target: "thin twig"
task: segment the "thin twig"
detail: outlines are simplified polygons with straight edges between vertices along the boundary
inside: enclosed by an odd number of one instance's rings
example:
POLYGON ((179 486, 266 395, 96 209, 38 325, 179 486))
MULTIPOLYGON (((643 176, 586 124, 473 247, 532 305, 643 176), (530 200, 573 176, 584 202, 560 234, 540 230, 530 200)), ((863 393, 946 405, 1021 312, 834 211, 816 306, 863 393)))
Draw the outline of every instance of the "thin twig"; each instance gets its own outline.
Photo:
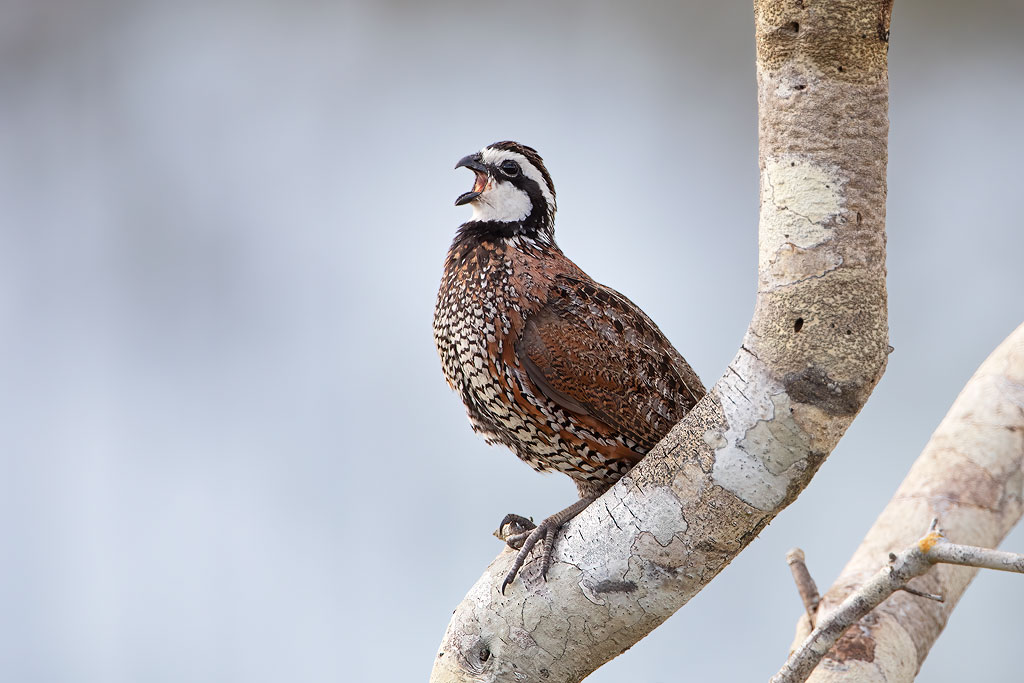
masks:
POLYGON ((929 593, 915 589, 909 586, 903 586, 900 590, 919 597, 933 600, 937 602, 944 602, 945 598, 941 595, 929 593))
POLYGON ((933 521, 930 531, 920 540, 897 555, 890 554, 888 563, 870 580, 846 598, 834 611, 822 618, 812 632, 790 656, 778 673, 771 679, 771 683, 801 683, 806 680, 819 662, 846 630, 897 590, 905 590, 909 581, 926 573, 936 563, 946 563, 1024 573, 1024 555, 950 543, 937 527, 937 521, 933 521))
POLYGON ((794 581, 805 607, 811 628, 815 627, 816 614, 820 600, 820 595, 816 585, 810 574, 805 562, 805 555, 803 550, 799 548, 794 548, 787 552, 786 558, 792 573, 794 581))

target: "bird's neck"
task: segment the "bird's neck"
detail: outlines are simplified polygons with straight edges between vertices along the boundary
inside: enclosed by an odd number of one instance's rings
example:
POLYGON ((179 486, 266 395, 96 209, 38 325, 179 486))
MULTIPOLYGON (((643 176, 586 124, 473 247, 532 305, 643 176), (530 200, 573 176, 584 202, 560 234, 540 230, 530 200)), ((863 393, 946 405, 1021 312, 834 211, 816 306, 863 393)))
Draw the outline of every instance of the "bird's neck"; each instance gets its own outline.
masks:
POLYGON ((500 251, 510 248, 530 252, 559 251, 554 239, 553 231, 546 224, 532 228, 523 221, 511 222, 489 221, 470 221, 460 225, 449 251, 449 259, 457 261, 484 245, 495 247, 500 251))

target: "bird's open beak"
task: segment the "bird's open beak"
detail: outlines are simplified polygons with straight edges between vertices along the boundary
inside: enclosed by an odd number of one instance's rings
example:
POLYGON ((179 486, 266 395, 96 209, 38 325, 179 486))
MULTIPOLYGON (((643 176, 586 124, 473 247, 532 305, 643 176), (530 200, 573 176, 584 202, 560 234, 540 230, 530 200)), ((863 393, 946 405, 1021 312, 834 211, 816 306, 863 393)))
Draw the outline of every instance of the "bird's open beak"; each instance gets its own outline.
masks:
POLYGON ((455 201, 455 206, 460 206, 473 201, 485 190, 488 180, 487 170, 482 162, 480 153, 476 153, 464 157, 457 162, 455 168, 465 167, 471 169, 475 175, 475 182, 471 191, 461 194, 455 201))

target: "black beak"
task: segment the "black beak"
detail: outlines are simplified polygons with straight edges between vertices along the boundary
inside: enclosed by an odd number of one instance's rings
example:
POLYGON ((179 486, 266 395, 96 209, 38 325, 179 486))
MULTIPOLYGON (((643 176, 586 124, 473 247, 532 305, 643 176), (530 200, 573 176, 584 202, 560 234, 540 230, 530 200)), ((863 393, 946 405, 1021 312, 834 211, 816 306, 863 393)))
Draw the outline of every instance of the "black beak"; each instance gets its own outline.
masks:
POLYGON ((456 163, 455 168, 465 167, 471 169, 476 175, 473 190, 462 194, 455 201, 455 206, 460 206, 471 202, 481 194, 487 182, 487 171, 486 167, 481 160, 480 152, 463 157, 456 163))
POLYGON ((478 172, 486 173, 486 169, 481 160, 482 159, 481 154, 479 152, 466 156, 460 159, 455 166, 455 169, 462 167, 466 167, 478 172))

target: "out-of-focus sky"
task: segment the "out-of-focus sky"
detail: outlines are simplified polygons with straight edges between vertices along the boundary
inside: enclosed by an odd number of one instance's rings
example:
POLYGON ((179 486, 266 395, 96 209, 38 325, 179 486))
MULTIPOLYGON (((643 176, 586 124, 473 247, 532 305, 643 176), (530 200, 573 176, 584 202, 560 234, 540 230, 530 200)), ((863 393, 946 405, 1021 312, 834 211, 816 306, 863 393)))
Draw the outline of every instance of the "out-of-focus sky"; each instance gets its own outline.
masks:
MULTIPOLYGON (((0 28, 0 681, 93 682, 425 681, 451 610, 501 546, 489 533, 509 510, 542 518, 575 499, 567 477, 541 475, 475 436, 441 374, 431 338, 432 311, 445 251, 466 210, 451 205, 471 181, 453 162, 497 139, 518 139, 541 151, 559 189, 558 242, 590 275, 626 293, 653 317, 709 385, 725 370, 747 325, 755 293, 757 194, 756 103, 751 3, 443 2, 5 0, 0 28)), ((800 544, 820 585, 829 586, 974 368, 1024 317, 1024 228, 1019 207, 1024 106, 1024 7, 1018 0, 898 0, 892 25, 889 220, 890 364, 867 407, 807 491, 707 589, 655 633, 589 679, 596 682, 765 681, 784 660, 800 608, 783 555, 800 544)), ((985 572, 968 592, 920 675, 925 682, 960 682, 978 661, 995 681, 1019 678, 1021 579, 985 572)), ((1004 545, 1024 551, 1020 529, 1004 545)))

